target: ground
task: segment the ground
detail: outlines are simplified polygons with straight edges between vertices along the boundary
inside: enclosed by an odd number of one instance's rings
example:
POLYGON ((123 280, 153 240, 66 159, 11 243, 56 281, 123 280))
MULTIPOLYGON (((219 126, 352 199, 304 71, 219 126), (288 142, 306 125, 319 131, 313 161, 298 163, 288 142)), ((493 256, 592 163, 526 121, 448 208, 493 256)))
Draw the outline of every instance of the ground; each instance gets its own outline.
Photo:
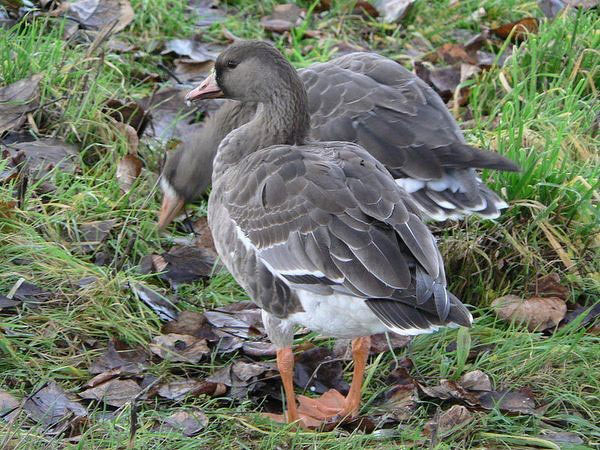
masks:
MULTIPOLYGON (((353 13, 347 2, 333 1, 330 9, 317 13, 310 2, 298 2, 311 13, 302 25, 286 35, 267 33, 260 25, 260 18, 271 13, 275 1, 234 0, 220 6, 228 11, 226 21, 203 29, 203 39, 225 44, 224 29, 241 38, 271 38, 298 68, 331 58, 333 45, 342 41, 377 51, 412 68, 406 49, 414 48, 417 38, 430 44, 431 51, 449 42, 464 42, 456 29, 474 33, 527 17, 541 18, 539 30, 520 43, 513 57, 502 68, 494 67, 465 82, 470 88, 468 104, 452 108, 471 144, 497 151, 521 164, 522 173, 483 173, 487 183, 511 204, 498 221, 470 220, 433 225, 445 260, 451 291, 473 307, 475 322, 467 337, 455 329, 417 337, 407 348, 380 354, 369 361, 361 415, 375 415, 395 359, 410 358, 414 365, 409 373, 421 382, 436 385, 442 379, 456 380, 469 371, 480 370, 489 375, 495 389, 527 392, 535 400, 536 414, 509 414, 496 407, 472 409, 473 420, 451 433, 432 439, 422 431, 433 416, 453 403, 420 395, 412 414, 387 429, 371 433, 337 428, 326 432, 301 431, 271 423, 256 413, 261 405, 246 399, 231 401, 204 395, 186 397, 176 402, 158 397, 139 402, 134 448, 396 448, 400 446, 442 448, 537 446, 559 448, 544 436, 543 430, 573 432, 588 449, 600 443, 600 351, 598 329, 575 321, 555 331, 531 332, 521 325, 498 320, 489 304, 506 293, 527 297, 538 277, 556 273, 567 290, 568 308, 593 306, 600 299, 599 210, 598 80, 599 23, 597 11, 568 13, 547 21, 535 2, 511 0, 416 2, 400 26, 353 13), (204 411, 209 422, 196 437, 154 429, 155 424, 185 407, 204 411), (479 347, 488 349, 468 358, 464 353, 479 347), (313 39, 306 30, 318 30, 322 36, 313 39)), ((166 293, 169 286, 154 276, 141 274, 137 267, 144 256, 170 249, 175 235, 159 233, 155 225, 161 197, 155 181, 166 148, 141 142, 138 155, 145 165, 131 192, 123 194, 115 176, 118 161, 128 152, 128 142, 102 109, 107 99, 138 99, 150 95, 157 82, 140 81, 140 73, 160 73, 164 85, 173 83, 162 69, 163 55, 152 50, 159 41, 189 37, 198 30, 184 0, 130 0, 136 17, 117 37, 139 47, 132 52, 90 51, 90 43, 64 42, 61 18, 28 17, 26 26, 0 30, 0 87, 41 72, 41 105, 20 129, 31 136, 52 136, 78 146, 83 161, 75 173, 51 173, 52 188, 40 196, 41 181, 19 188, 18 178, 0 183, 0 294, 6 295, 21 278, 54 295, 39 306, 0 310, 0 388, 21 400, 52 380, 69 393, 80 393, 91 377, 89 366, 101 355, 111 339, 146 347, 161 331, 162 321, 130 291, 129 284, 143 281, 166 293), (79 252, 74 244, 79 224, 109 219, 117 221, 100 250, 109 257, 105 265, 97 265, 99 251, 79 252), (97 282, 82 290, 78 281, 93 276, 97 282)), ((102 421, 103 411, 115 411, 101 402, 84 402, 90 417, 81 434, 69 441, 64 435, 52 435, 22 412, 10 425, 0 419, 0 448, 123 448, 129 440, 131 401, 102 421)), ((201 311, 247 299, 229 275, 220 274, 210 279, 183 285, 177 290, 178 310, 201 311)), ((214 352, 197 363, 158 360, 148 371, 165 380, 175 376, 201 380, 238 358, 237 352, 219 356, 214 352)), ((299 338, 295 343, 332 347, 334 343, 309 334, 299 338)), ((205 200, 187 209, 193 218, 206 215, 205 200)), ((7 160, 0 160, 0 172, 8 166, 7 160)), ((352 364, 344 363, 347 377, 352 364)))

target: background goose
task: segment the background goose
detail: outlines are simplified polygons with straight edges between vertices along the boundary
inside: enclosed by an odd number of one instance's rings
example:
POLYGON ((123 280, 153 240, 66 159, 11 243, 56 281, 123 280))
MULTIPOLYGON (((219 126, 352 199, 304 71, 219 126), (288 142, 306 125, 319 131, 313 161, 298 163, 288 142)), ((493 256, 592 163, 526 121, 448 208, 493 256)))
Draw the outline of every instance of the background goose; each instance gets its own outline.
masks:
MULTIPOLYGON (((410 194, 426 217, 435 220, 457 219, 473 213, 489 218, 496 218, 507 205, 477 177, 475 169, 484 168, 515 171, 519 169, 515 163, 496 153, 478 149, 466 144, 461 131, 439 96, 424 82, 396 62, 373 53, 352 53, 325 63, 316 64, 298 72, 308 93, 308 102, 311 119, 311 136, 319 141, 338 140, 358 143, 384 164, 394 177, 410 194)), ((184 204, 200 196, 209 185, 213 159, 220 140, 231 131, 252 118, 257 110, 254 103, 227 102, 205 125, 197 135, 190 137, 168 160, 161 180, 164 195, 159 224, 162 228, 172 221, 184 204)))
POLYGON ((262 309, 266 331, 277 348, 277 360, 287 400, 287 419, 313 425, 330 416, 356 415, 359 409, 361 388, 371 334, 390 330, 404 335, 435 331, 439 326, 454 324, 470 326, 472 319, 464 305, 447 290, 442 259, 432 235, 420 219, 415 203, 378 161, 360 146, 349 142, 308 142, 309 121, 307 94, 297 72, 275 48, 263 42, 251 41, 233 44, 217 58, 214 74, 187 95, 190 100, 223 96, 243 102, 259 102, 254 119, 225 136, 219 147, 214 162, 211 193, 208 206, 208 220, 219 256, 236 280, 262 309), (354 375, 348 397, 331 390, 319 399, 301 398, 297 409, 292 380, 294 358, 291 349, 294 325, 301 325, 325 335, 353 339, 354 375))

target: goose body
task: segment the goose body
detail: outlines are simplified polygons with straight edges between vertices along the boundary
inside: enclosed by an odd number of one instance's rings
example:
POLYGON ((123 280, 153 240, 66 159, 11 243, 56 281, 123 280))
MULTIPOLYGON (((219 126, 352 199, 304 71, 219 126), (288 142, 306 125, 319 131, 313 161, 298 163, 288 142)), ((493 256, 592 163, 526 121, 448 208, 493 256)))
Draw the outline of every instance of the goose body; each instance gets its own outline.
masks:
MULTIPOLYGON (((423 81, 394 61, 373 53, 352 53, 325 63, 319 63, 297 71, 307 91, 312 138, 318 141, 345 141, 357 143, 377 159, 392 173, 398 184, 408 192, 423 215, 430 220, 459 219, 472 213, 488 218, 496 218, 507 204, 483 183, 476 173, 476 169, 519 170, 513 162, 494 152, 484 151, 466 144, 461 131, 439 96, 423 81)), ((251 120, 256 112, 256 103, 226 102, 196 136, 192 137, 171 156, 164 171, 162 181, 165 199, 173 205, 191 201, 202 194, 210 183, 212 162, 221 139, 238 126, 251 120)), ((164 226, 177 214, 178 208, 162 220, 164 226)))
POLYGON ((432 235, 420 219, 417 205, 377 159, 359 145, 341 141, 315 142, 309 139, 309 117, 306 91, 296 72, 277 50, 265 43, 249 41, 234 44, 218 57, 215 73, 187 95, 192 100, 220 95, 246 103, 258 103, 253 119, 231 132, 220 142, 214 161, 208 218, 218 255, 236 280, 262 309, 266 331, 278 350, 277 359, 288 401, 288 421, 302 420, 305 425, 316 418, 306 411, 325 408, 341 415, 356 415, 360 399, 360 389, 368 352, 369 335, 386 330, 402 334, 429 332, 445 325, 471 325, 472 318, 465 306, 447 290, 442 259, 432 235), (339 401, 338 407, 331 407, 331 399, 301 399, 301 407, 297 409, 291 379, 293 360, 291 349, 294 325, 302 325, 328 336, 353 338, 355 376, 348 396, 339 401))

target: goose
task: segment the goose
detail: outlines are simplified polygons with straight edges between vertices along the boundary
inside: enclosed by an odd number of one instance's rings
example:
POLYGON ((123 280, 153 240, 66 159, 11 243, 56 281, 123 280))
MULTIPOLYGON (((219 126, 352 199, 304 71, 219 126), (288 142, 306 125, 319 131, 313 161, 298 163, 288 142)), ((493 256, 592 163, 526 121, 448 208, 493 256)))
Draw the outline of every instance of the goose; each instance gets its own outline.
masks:
MULTIPOLYGON (((483 168, 512 171, 520 170, 515 163, 497 153, 478 149, 466 144, 461 130, 437 93, 419 78, 396 62, 374 53, 351 53, 328 62, 315 64, 298 72, 308 93, 308 103, 311 120, 311 136, 318 141, 340 140, 358 143, 384 164, 398 182, 411 196, 427 219, 438 221, 461 218, 473 214, 492 219, 497 218, 508 205, 482 182, 475 170, 483 168)), ((208 120, 197 134, 186 139, 182 146, 169 156, 161 178, 163 199, 158 227, 163 228, 175 218, 184 205, 200 196, 210 186, 212 163, 219 143, 229 132, 252 119, 256 111, 256 104, 228 101, 208 120)))
POLYGON ((307 92, 297 72, 276 48, 262 41, 243 41, 232 44, 217 57, 214 73, 186 95, 189 101, 220 97, 257 105, 254 118, 225 136, 219 145, 213 162, 211 191, 208 203, 208 221, 219 257, 237 282, 260 308, 267 335, 276 348, 276 360, 283 384, 287 409, 282 419, 310 428, 326 421, 357 415, 360 407, 361 389, 372 334, 389 331, 406 335, 432 332, 443 326, 471 326, 472 317, 467 308, 448 291, 442 259, 433 236, 421 219, 419 208, 404 188, 397 183, 385 166, 357 143, 339 141, 319 142, 309 139, 310 122, 307 92), (332 389, 318 398, 298 397, 298 406, 293 387, 293 330, 298 325, 326 336, 352 339, 353 378, 347 397, 332 389))

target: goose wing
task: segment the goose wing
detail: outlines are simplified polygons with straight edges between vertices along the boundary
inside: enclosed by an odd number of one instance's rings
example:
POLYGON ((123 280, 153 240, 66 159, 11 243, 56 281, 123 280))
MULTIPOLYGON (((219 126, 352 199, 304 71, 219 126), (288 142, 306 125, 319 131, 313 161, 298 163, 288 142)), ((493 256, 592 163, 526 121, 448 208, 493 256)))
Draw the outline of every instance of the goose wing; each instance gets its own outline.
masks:
POLYGON ((372 310, 386 323, 405 326, 407 308, 445 324, 447 320, 466 323, 470 317, 464 306, 447 292, 442 260, 432 235, 420 219, 413 202, 378 161, 357 145, 339 142, 327 142, 296 147, 273 146, 250 155, 240 172, 227 177, 229 181, 223 192, 223 204, 235 226, 239 237, 268 271, 293 289, 317 290, 324 294, 336 292, 363 298, 373 303, 372 310))

